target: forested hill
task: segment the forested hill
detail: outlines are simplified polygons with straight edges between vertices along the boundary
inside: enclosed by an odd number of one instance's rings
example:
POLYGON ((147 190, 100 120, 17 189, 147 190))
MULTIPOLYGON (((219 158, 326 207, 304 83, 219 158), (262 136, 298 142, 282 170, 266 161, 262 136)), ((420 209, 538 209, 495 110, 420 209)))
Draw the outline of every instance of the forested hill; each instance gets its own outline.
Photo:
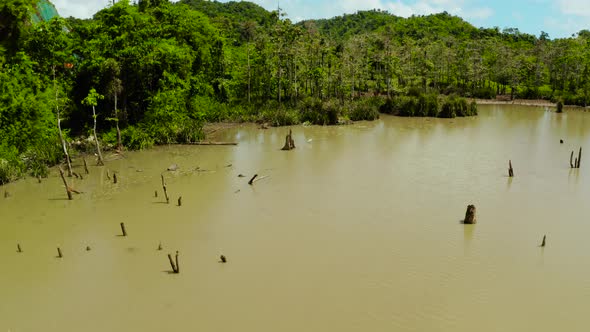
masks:
POLYGON ((98 136, 105 146, 123 145, 127 148, 140 148, 156 144, 194 141, 203 137, 202 124, 208 121, 260 121, 278 125, 301 123, 328 124, 378 118, 379 111, 398 115, 451 117, 475 114, 462 97, 494 98, 499 94, 522 98, 543 98, 585 106, 590 100, 590 32, 585 29, 572 38, 551 40, 545 33, 537 36, 520 33, 517 29, 477 28, 449 13, 401 18, 383 11, 364 11, 329 19, 293 23, 285 15, 244 1, 223 3, 201 0, 184 0, 174 3, 164 0, 118 0, 86 20, 56 17, 48 21, 30 19, 35 15, 37 0, 1 0, 0 5, 0 183, 21 176, 25 170, 42 175, 48 165, 64 159, 58 132, 58 117, 64 140, 70 142, 72 137, 91 136, 94 118, 92 108, 96 110, 98 136))

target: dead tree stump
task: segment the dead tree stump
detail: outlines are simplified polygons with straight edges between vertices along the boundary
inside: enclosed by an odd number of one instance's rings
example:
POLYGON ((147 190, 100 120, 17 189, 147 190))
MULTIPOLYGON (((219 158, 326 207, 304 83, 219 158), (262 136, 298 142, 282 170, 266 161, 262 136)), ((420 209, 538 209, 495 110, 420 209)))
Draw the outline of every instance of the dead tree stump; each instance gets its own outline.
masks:
POLYGON ((473 205, 468 205, 465 216, 464 223, 465 224, 475 224, 476 222, 476 207, 473 205))
POLYGON ((288 136, 286 134, 285 144, 281 150, 291 150, 295 148, 294 140, 292 138, 292 131, 290 128, 288 136))
POLYGON ((511 162, 511 160, 509 160, 509 167, 508 174, 509 172, 509 177, 514 177, 514 173, 513 168, 511 162))
POLYGON ((64 172, 61 167, 58 167, 59 171, 60 171, 60 175, 65 186, 68 198, 68 200, 72 200, 73 199, 72 195, 72 191, 67 182, 64 175, 64 172))

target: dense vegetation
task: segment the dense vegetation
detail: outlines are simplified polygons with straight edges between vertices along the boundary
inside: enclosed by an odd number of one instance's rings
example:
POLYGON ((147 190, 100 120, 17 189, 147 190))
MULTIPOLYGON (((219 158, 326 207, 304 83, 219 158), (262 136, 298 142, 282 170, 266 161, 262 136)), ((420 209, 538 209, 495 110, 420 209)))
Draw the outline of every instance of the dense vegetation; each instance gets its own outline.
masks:
POLYGON ((208 121, 259 121, 279 125, 307 122, 326 125, 342 122, 378 118, 378 111, 405 116, 429 116, 450 117, 476 114, 476 108, 461 97, 494 98, 498 93, 523 98, 542 98, 585 106, 589 101, 590 32, 585 30, 570 38, 551 40, 544 32, 538 37, 521 33, 516 29, 476 28, 459 18, 446 13, 405 19, 380 11, 366 11, 325 20, 307 21, 294 24, 277 11, 269 12, 249 2, 222 3, 202 0, 181 0, 178 4, 164 0, 140 0, 135 4, 121 0, 97 13, 89 20, 55 18, 47 22, 34 21, 36 0, 4 0, 0 6, 0 183, 16 178, 26 171, 43 176, 47 165, 63 160, 66 144, 60 145, 60 137, 71 143, 71 137, 92 137, 95 125, 102 146, 140 148, 156 144, 193 141, 203 138, 202 125, 208 121))

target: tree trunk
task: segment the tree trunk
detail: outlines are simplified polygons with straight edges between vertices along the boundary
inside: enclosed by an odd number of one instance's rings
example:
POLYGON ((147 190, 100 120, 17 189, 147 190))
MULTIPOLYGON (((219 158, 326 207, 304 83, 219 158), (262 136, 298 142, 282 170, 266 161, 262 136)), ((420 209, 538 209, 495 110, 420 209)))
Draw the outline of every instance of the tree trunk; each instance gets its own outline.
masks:
POLYGON ((100 166, 104 166, 104 163, 100 148, 96 130, 97 121, 97 117, 95 111, 95 106, 93 106, 93 116, 94 120, 93 133, 94 135, 97 152, 98 158, 97 165, 100 166))
POLYGON ((61 128, 61 123, 59 105, 58 91, 55 72, 55 66, 53 66, 54 85, 56 104, 57 124, 58 128, 59 136, 61 142, 65 157, 68 168, 68 177, 72 177, 72 170, 69 153, 68 152, 67 147, 61 128))
POLYGON ((248 103, 252 102, 251 101, 251 77, 250 58, 250 43, 248 43, 247 48, 247 57, 248 75, 248 103))
POLYGON ((114 97, 115 107, 115 111, 117 136, 117 149, 120 153, 123 149, 123 147, 121 138, 121 134, 119 126, 119 121, 117 105, 117 95, 116 92, 114 97))

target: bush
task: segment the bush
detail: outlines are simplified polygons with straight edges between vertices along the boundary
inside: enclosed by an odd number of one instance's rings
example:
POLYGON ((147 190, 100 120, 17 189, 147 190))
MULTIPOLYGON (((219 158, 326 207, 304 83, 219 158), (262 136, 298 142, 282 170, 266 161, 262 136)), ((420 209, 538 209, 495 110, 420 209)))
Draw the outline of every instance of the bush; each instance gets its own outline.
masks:
POLYGON ((449 96, 444 99, 442 105, 441 110, 438 115, 438 117, 445 118, 453 118, 457 116, 461 117, 468 116, 477 115, 477 106, 474 101, 469 104, 465 98, 461 97, 453 96, 449 96))
POLYGON ((496 96, 496 92, 494 88, 490 87, 482 87, 474 89, 473 93, 473 97, 475 98, 486 99, 495 99, 496 96))
POLYGON ((347 104, 345 108, 345 113, 348 118, 353 121, 357 121, 366 120, 371 121, 375 120, 379 118, 379 104, 381 100, 377 98, 364 98, 362 99, 355 100, 347 104))
POLYGON ((154 138, 145 131, 137 128, 133 126, 130 126, 122 130, 121 135, 123 145, 128 148, 134 150, 139 150, 151 147, 155 144, 154 138))

